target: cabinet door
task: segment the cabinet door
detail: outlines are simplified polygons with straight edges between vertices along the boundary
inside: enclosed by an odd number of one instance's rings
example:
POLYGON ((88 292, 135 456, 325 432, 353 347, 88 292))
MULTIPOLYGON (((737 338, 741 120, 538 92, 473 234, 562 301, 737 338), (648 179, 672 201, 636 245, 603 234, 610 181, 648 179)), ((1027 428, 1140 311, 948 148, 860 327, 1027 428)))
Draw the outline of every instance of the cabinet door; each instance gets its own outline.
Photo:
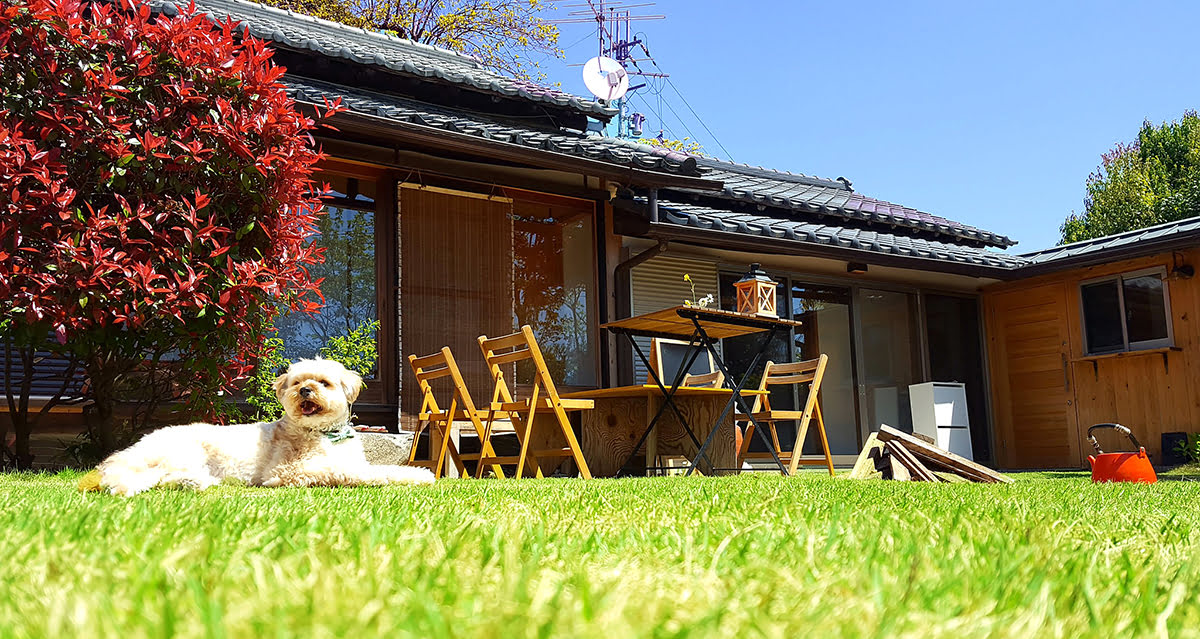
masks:
POLYGON ((1001 465, 1015 468, 1077 467, 1081 464, 1080 441, 1073 402, 1073 384, 1070 360, 1066 287, 1062 283, 1031 287, 986 296, 990 357, 1001 465))
POLYGON ((933 391, 933 396, 936 425, 940 427, 970 427, 965 388, 960 385, 946 385, 934 384, 933 391))

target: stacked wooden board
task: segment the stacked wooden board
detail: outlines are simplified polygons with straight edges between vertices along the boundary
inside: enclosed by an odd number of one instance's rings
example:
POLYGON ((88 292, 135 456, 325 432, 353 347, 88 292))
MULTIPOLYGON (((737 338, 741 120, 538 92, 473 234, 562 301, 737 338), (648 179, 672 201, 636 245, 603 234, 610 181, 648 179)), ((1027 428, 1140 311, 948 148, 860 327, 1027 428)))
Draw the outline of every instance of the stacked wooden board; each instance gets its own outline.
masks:
POLYGON ((918 436, 902 432, 883 424, 879 431, 870 435, 849 477, 855 479, 881 478, 909 481, 946 482, 1011 483, 1012 479, 976 463, 942 449, 918 436))

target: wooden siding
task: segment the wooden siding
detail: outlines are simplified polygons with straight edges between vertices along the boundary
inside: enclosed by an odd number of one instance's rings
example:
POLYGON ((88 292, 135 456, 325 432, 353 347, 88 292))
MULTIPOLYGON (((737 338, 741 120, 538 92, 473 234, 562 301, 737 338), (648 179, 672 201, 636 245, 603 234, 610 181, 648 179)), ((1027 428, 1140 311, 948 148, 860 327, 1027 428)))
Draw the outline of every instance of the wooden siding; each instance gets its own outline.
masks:
MULTIPOLYGON (((1200 329, 1195 318, 1200 317, 1200 277, 1170 277, 1173 256, 1169 253, 1146 258, 1116 262, 995 285, 984 290, 983 301, 986 325, 999 465, 1011 468, 1086 467, 1091 447, 1086 441, 1086 428, 1095 423, 1116 422, 1129 426, 1156 462, 1162 459, 1161 434, 1168 431, 1200 432, 1200 329), (1085 355, 1079 292, 1080 281, 1164 266, 1175 347, 1092 358, 1085 355)), ((1098 438, 1106 451, 1119 449, 1129 444, 1109 432, 1098 438)), ((1174 263, 1200 264, 1200 249, 1174 253, 1174 263)))

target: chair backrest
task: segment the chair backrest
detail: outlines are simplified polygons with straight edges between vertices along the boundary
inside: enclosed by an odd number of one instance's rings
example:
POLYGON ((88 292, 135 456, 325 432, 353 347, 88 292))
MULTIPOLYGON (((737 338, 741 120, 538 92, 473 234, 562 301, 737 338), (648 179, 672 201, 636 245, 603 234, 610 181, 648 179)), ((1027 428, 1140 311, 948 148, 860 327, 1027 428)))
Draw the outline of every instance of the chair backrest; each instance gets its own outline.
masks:
POLYGON ((711 388, 722 388, 725 377, 721 370, 717 370, 706 374, 689 374, 685 375, 682 385, 688 387, 711 388))
POLYGON ((446 377, 451 378, 452 392, 447 410, 451 412, 448 421, 454 420, 454 413, 460 410, 466 412, 474 423, 477 419, 475 406, 471 398, 464 379, 449 348, 444 346, 438 353, 424 356, 409 355, 408 360, 418 382, 422 395, 422 403, 419 414, 434 414, 442 412, 430 381, 446 377))
POLYGON ((503 366, 526 360, 532 360, 535 370, 535 378, 532 392, 535 397, 544 391, 553 404, 559 403, 559 396, 531 327, 525 324, 517 333, 491 338, 484 336, 477 338, 493 379, 492 402, 514 402, 514 395, 504 379, 503 366))
MULTIPOLYGON (((769 391, 771 386, 809 384, 809 390, 804 410, 806 417, 811 416, 812 409, 816 404, 820 386, 828 360, 827 354, 821 354, 818 358, 792 363, 777 364, 771 361, 766 364, 759 388, 762 391, 769 391)), ((758 413, 759 409, 771 410, 769 393, 756 396, 754 411, 758 413)))
MULTIPOLYGON (((658 375, 664 386, 670 386, 678 369, 683 366, 686 362, 678 358, 665 357, 665 352, 674 347, 684 347, 679 349, 683 354, 688 352, 689 343, 685 341, 662 338, 653 338, 648 359, 651 371, 658 375), (674 364, 669 371, 664 371, 664 363, 668 366, 674 364)), ((685 374, 682 386, 720 387, 724 380, 724 376, 717 368, 712 354, 706 350, 698 356, 698 361, 707 361, 707 372, 698 374, 689 372, 685 374)), ((647 370, 646 384, 654 384, 653 375, 647 370)))

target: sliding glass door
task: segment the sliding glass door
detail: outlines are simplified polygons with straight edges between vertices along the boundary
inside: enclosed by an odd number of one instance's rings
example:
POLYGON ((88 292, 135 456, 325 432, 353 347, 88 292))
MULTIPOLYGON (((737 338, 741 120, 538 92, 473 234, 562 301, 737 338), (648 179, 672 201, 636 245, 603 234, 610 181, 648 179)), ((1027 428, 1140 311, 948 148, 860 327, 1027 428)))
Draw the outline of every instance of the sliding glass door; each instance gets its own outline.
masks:
POLYGON ((882 423, 911 432, 911 418, 908 385, 922 381, 919 348, 920 342, 915 313, 915 295, 910 293, 860 288, 857 296, 860 331, 861 360, 860 377, 868 429, 875 432, 882 423))
MULTIPOLYGON (((851 305, 851 289, 847 287, 803 283, 794 280, 791 287, 791 310, 793 319, 801 321, 804 325, 794 333, 793 356, 794 361, 814 359, 825 353, 829 359, 820 389, 820 405, 831 452, 835 455, 855 455, 859 450, 852 342, 851 305)), ((819 442, 816 437, 808 437, 804 450, 805 454, 820 454, 819 442)), ((798 406, 803 406, 807 399, 805 390, 796 398, 798 406)))

